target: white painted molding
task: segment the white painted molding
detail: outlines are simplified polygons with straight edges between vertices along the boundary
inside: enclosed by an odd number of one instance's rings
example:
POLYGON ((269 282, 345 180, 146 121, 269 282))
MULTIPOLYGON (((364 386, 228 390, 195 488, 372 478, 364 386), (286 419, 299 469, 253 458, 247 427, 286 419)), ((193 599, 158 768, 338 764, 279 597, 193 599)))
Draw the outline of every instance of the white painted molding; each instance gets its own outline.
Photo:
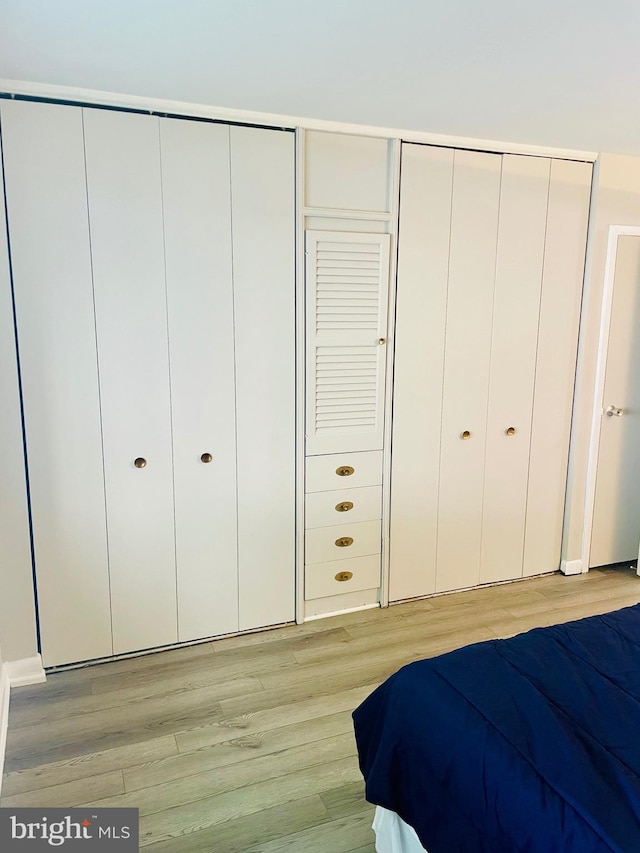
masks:
POLYGON ((306 622, 315 621, 321 619, 325 619, 333 616, 337 616, 357 612, 371 609, 380 608, 380 605, 377 601, 376 603, 372 603, 344 609, 331 612, 314 615, 306 616, 304 620, 306 622))
POLYGON ((0 793, 1 793, 6 745, 8 726, 9 707, 10 695, 10 686, 5 664, 0 663, 0 793))
POLYGON ((581 574, 586 571, 583 567, 583 562, 581 559, 568 561, 564 560, 561 561, 560 568, 561 572, 566 575, 574 575, 581 574))
POLYGON ((40 654, 32 657, 5 663, 4 666, 9 684, 12 688, 45 682, 46 680, 46 674, 42 664, 42 660, 40 654))
POLYGON ((281 128, 300 128, 338 133, 401 139, 407 141, 449 147, 480 149, 488 151, 594 162, 599 152, 568 149, 408 130, 348 123, 228 108, 115 93, 89 89, 6 79, 0 79, 0 91, 10 94, 140 110, 147 112, 159 112, 185 116, 203 117, 223 121, 257 124, 281 128))
POLYGON ((608 235, 600 319, 596 373, 592 411, 592 416, 585 496, 583 533, 581 547, 581 557, 579 561, 584 567, 581 571, 587 571, 590 564, 590 555, 595 503, 597 468, 604 395, 613 295, 613 291, 618 240, 619 236, 640 236, 640 226, 610 225, 608 235))

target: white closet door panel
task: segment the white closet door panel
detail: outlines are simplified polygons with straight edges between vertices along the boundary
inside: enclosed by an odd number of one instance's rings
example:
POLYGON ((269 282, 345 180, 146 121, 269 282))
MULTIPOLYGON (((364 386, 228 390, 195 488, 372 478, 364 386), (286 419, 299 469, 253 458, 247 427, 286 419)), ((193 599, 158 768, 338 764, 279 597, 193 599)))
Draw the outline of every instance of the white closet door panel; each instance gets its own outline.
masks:
POLYGON ((12 259, 20 350, 43 661, 47 667, 112 654, 99 398, 81 111, 65 106, 3 101, 0 106, 12 259))
POLYGON ((172 643, 177 640, 173 501, 167 327, 158 119, 149 116, 88 109, 84 112, 89 212, 94 278, 98 350, 102 404, 114 644, 115 653, 172 643), (146 459, 146 468, 133 467, 137 456, 146 459))
POLYGON ((160 119, 172 405, 179 641, 238 631, 235 405, 229 146, 229 126, 170 119, 160 119), (200 459, 207 452, 214 458, 207 464, 200 459))
POLYGON ((436 585, 436 590, 441 591, 475 585, 479 582, 482 520, 482 504, 493 299, 499 202, 501 159, 499 155, 462 151, 455 151, 452 207, 444 378, 436 585), (460 438, 465 431, 471 435, 467 440, 460 438))
POLYGON ((530 438, 547 207, 551 160, 542 158, 503 156, 489 390, 480 581, 484 583, 512 579, 522 575, 530 438))
POLYGON ((231 168, 235 313, 238 473, 239 625, 242 630, 294 619, 295 564, 295 325, 294 268, 294 136, 288 132, 231 127, 231 168))
MULTIPOLYGON (((23 431, 14 324, 8 241, 5 216, 0 214, 0 397, 2 408, 0 423, 0 539, 2 543, 2 585, 3 593, 0 597, 0 643, 3 659, 9 661, 19 660, 36 653, 36 626, 31 566, 32 562, 26 480, 23 447, 23 431)), ((5 200, 3 172, 0 164, 0 200, 5 200)))
POLYGON ((523 574, 526 576, 559 568, 573 393, 589 205, 592 168, 590 164, 552 160, 544 263, 532 429, 523 574))
POLYGON ((637 343, 640 330, 640 240, 638 236, 622 235, 617 238, 610 323, 603 399, 605 412, 610 405, 622 409, 623 417, 609 416, 603 413, 601 417, 589 566, 601 566, 634 559, 640 539, 640 416, 640 348, 637 343))
POLYGON ((356 450, 362 451, 383 449, 385 377, 389 262, 389 235, 306 231, 307 398, 306 413, 306 452, 308 456, 356 450))
POLYGON ((391 482, 390 599, 396 600, 433 593, 435 589, 438 493, 446 305, 453 170, 453 151, 405 143, 402 148, 402 165, 396 322, 391 482))

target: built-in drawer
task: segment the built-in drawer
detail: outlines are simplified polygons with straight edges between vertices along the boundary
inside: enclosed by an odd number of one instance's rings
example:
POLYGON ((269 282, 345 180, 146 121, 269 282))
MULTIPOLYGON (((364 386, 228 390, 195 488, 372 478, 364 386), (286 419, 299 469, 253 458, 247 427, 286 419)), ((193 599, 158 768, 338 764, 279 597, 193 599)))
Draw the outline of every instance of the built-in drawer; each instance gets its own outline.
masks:
POLYGON ((367 589, 375 588, 380 585, 380 556, 377 554, 336 561, 306 565, 305 570, 305 599, 309 600, 367 589))
POLYGON ((357 523, 347 523, 334 526, 312 529, 305 532, 305 564, 317 563, 335 560, 342 560, 365 555, 379 554, 381 550, 381 520, 376 520, 357 523))
POLYGON ((305 525, 307 529, 335 525, 339 523, 357 523, 363 521, 381 519, 382 490, 380 486, 368 486, 352 489, 345 489, 307 494, 305 501, 305 525))
POLYGON ((306 480, 305 489, 307 493, 365 486, 378 485, 382 484, 382 451, 368 451, 356 453, 334 454, 323 456, 306 457, 306 480))

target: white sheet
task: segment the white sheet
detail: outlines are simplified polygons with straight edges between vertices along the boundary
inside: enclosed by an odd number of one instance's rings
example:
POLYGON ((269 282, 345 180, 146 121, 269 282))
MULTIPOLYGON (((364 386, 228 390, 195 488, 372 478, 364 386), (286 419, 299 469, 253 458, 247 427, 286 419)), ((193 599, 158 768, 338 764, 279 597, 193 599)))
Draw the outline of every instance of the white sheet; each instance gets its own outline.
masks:
POLYGON ((377 806, 372 827, 376 835, 376 853, 425 853, 425 849, 421 844, 413 828, 404 822, 396 813, 377 806))

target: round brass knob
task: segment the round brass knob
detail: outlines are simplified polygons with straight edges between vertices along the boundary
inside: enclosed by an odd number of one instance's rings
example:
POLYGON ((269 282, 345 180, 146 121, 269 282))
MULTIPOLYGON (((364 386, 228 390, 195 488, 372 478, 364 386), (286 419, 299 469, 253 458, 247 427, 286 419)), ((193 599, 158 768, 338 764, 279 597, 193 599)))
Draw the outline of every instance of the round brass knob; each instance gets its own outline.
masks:
POLYGON ((505 432, 507 436, 513 436, 516 432, 516 428, 512 427, 510 427, 506 429, 505 432))
POLYGON ((339 512, 346 512, 351 510, 354 506, 353 502, 349 501, 344 501, 339 503, 335 506, 335 510, 339 512))
POLYGON ((379 337, 378 343, 379 345, 383 345, 386 343, 386 339, 381 337, 380 339, 379 337))
POLYGON ((213 457, 210 453, 203 453, 200 458, 203 463, 209 463, 211 462, 213 457))
POLYGON ((353 573, 349 571, 338 572, 335 576, 335 580, 339 582, 349 581, 353 577, 353 573))
POLYGON ((146 459, 142 458, 143 457, 139 457, 134 460, 134 465, 135 467, 140 469, 145 467, 147 463, 146 459))
POLYGON ((355 470, 352 466, 341 466, 336 469, 336 474, 342 477, 349 476, 353 474, 355 470))
POLYGON ((471 432, 467 430, 466 430, 462 432, 460 436, 462 440, 467 440, 471 438, 471 432))
POLYGON ((335 545, 339 547, 347 547, 353 544, 353 537, 342 537, 335 540, 335 545))

